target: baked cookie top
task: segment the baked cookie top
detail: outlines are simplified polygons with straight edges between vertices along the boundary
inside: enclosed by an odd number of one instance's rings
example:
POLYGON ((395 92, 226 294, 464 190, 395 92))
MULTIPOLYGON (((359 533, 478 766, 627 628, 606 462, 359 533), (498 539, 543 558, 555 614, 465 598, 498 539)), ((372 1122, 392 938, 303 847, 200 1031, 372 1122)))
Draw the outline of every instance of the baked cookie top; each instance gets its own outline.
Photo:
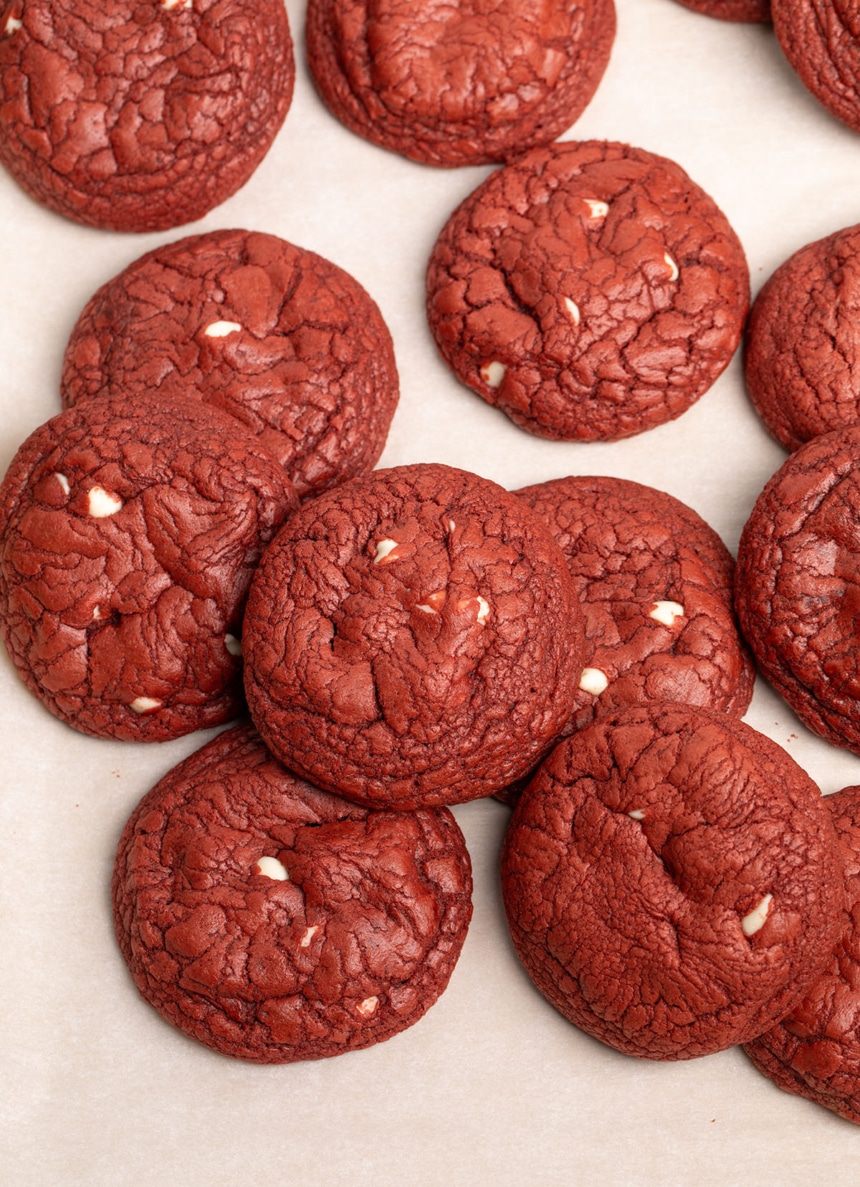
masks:
POLYGON ((776 37, 789 63, 809 92, 835 117, 856 131, 860 131, 860 90, 857 85, 860 74, 860 42, 856 6, 849 0, 771 0, 773 25, 776 37))
POLYGON ((651 703, 600 718, 555 748, 518 802, 505 841, 501 867, 504 901, 514 945, 538 989, 569 1021, 626 1054, 661 1060, 695 1058, 755 1038, 796 1005, 806 986, 824 967, 839 933, 843 900, 841 859, 831 819, 815 784, 779 746, 738 720, 694 707, 651 703))
POLYGON ((144 254, 98 290, 82 311, 66 348, 60 386, 65 406, 91 396, 168 397, 202 400, 234 415, 253 431, 286 470, 302 499, 372 468, 380 456, 399 397, 399 384, 391 336, 376 303, 355 279, 327 259, 271 235, 232 228, 184 238, 144 254))
POLYGON ((719 19, 735 22, 758 23, 766 23, 771 21, 771 0, 677 0, 680 4, 699 13, 719 19))
POLYGON ((471 916, 471 868, 462 833, 447 809, 402 813, 367 811, 299 780, 276 761, 248 725, 226 731, 171 771, 145 796, 130 817, 119 842, 112 883, 115 927, 120 948, 142 996, 177 1028, 220 1053, 261 1063, 282 1063, 326 1057, 380 1042, 414 1024, 444 991, 459 955, 471 916))
POLYGON ((459 379, 525 429, 545 438, 609 441, 629 436, 679 416, 716 380, 738 347, 749 300, 749 276, 743 249, 723 213, 677 164, 643 150, 609 141, 562 142, 534 150, 490 175, 451 215, 432 250, 427 275, 427 310, 431 330, 442 355, 459 379))
POLYGON ((249 178, 269 148, 290 107, 295 73, 292 44, 283 0, 163 0, 137 5, 124 0, 0 0, 0 160, 25 190, 40 203, 79 223, 121 231, 157 231, 198 219, 238 190, 249 178))
POLYGON ((567 566, 548 529, 520 499, 477 475, 436 464, 417 464, 378 472, 326 492, 300 509, 267 549, 251 585, 243 635, 246 690, 251 714, 264 740, 288 767, 330 789, 369 806, 408 808, 460 802, 491 794, 528 771, 547 752, 568 718, 582 667, 582 619, 567 566))
POLYGON ((616 27, 614 0, 566 0, 551 4, 539 0, 464 0, 456 5, 431 0, 309 0, 306 25, 307 56, 312 78, 329 110, 352 131, 374 143, 422 163, 444 166, 498 162, 537 144, 548 143, 575 122, 593 96, 608 63, 616 27))
POLYGON ((143 408, 135 402, 93 400, 62 413, 34 432, 19 449, 0 488, 0 626, 5 644, 24 682, 57 717, 86 734, 135 741, 160 741, 230 720, 244 708, 240 660, 243 607, 251 576, 265 544, 298 503, 284 471, 252 435, 231 418, 200 403, 165 401, 143 408))

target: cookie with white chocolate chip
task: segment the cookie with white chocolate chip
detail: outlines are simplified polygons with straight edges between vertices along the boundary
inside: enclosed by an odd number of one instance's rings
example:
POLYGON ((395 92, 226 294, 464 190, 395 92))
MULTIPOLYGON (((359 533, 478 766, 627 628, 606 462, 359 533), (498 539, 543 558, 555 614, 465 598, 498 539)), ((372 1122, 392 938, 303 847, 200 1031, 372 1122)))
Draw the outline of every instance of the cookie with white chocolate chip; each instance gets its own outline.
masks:
POLYGON ((622 1053, 659 1061, 703 1056, 758 1037, 799 1003, 807 986, 824 969, 840 932, 843 897, 842 860, 832 820, 817 786, 781 747, 736 719, 689 706, 650 703, 601 718, 558 745, 520 798, 506 836, 501 867, 504 902, 515 948, 538 989, 568 1020, 622 1053))
POLYGON ((743 248, 722 212, 676 163, 643 150, 614 142, 561 142, 531 151, 493 174, 452 213, 433 248, 426 277, 429 326, 444 359, 462 382, 529 432, 554 439, 613 440, 635 434, 681 415, 721 374, 738 346, 749 302, 749 275, 743 248))
POLYGON ((583 662, 582 615, 565 561, 547 526, 519 498, 484 478, 439 464, 419 464, 380 471, 329 491, 304 505, 267 548, 251 585, 243 635, 246 691, 253 720, 265 741, 287 766, 326 788, 370 806, 409 808, 461 802, 489 795, 529 771, 550 748, 569 717, 583 662))
POLYGON ((112 884, 115 927, 120 948, 141 995, 172 1025, 222 1054, 261 1063, 284 1063, 328 1057, 383 1041, 417 1022, 445 989, 462 948, 471 915, 471 869, 464 838, 451 813, 443 808, 410 813, 365 810, 302 781, 279 764, 248 725, 225 731, 172 770, 142 799, 127 823, 118 846, 112 884))
POLYGON ((284 470, 246 429, 230 417, 200 403, 165 400, 143 408, 134 401, 94 400, 63 412, 35 431, 19 449, 0 488, 0 631, 22 680, 57 717, 86 734, 135 741, 161 741, 230 720, 244 709, 241 675, 241 624, 247 588, 263 547, 298 503, 284 470))

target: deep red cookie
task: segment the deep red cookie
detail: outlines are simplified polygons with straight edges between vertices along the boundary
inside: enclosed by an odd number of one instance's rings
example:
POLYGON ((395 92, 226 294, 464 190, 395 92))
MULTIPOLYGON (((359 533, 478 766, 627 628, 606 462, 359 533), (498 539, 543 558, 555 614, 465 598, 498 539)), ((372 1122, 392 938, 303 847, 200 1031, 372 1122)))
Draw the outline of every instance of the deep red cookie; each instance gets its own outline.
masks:
POLYGON ((575 122, 590 101, 607 66, 616 28, 614 0, 567 0, 551 5, 531 0, 465 0, 455 5, 423 0, 309 0, 305 37, 311 77, 330 111, 352 131, 378 145, 423 163, 444 166, 498 162, 538 144, 549 143, 575 122))
POLYGON ((535 150, 491 175, 451 216, 433 248, 426 279, 429 326, 444 358, 460 380, 530 433, 557 439, 611 440, 637 433, 680 415, 708 388, 727 365, 739 342, 749 299, 749 276, 743 250, 728 222, 710 198, 675 163, 631 146, 596 141, 561 143, 535 150))
POLYGON ((691 508, 662 491, 623 479, 603 477, 569 477, 527 487, 515 492, 549 524, 571 570, 584 614, 586 643, 585 664, 567 733, 580 729, 597 715, 644 701, 678 701, 742 716, 752 697, 754 673, 751 657, 740 636, 733 610, 734 561, 719 536, 691 508))
POLYGON ((199 398, 236 416, 253 431, 285 467, 301 498, 373 468, 382 451, 400 392, 391 336, 376 303, 350 275, 315 253, 296 247, 273 235, 241 230, 219 230, 180 240, 147 253, 99 289, 81 313, 66 349, 61 384, 64 405, 92 396, 199 398))
POLYGON ((263 738, 287 766, 319 784, 369 806, 408 808, 460 802, 488 795, 530 770, 549 748, 567 720, 582 667, 582 619, 565 561, 549 531, 522 501, 486 479, 439 464, 418 464, 378 472, 326 492, 299 510, 267 549, 251 585, 243 635, 246 689, 250 711, 263 738))
POLYGON ((0 0, 0 160, 25 190, 40 203, 79 223, 122 231, 159 230, 196 220, 237 191, 249 178, 269 148, 290 107, 295 72, 291 39, 283 0, 161 0, 135 5, 118 0, 65 0, 0 0))
POLYGON ((772 274, 753 303, 745 336, 744 367, 748 393, 770 433, 789 450, 822 433, 860 420, 860 226, 851 226, 799 249, 772 274))
POLYGON ((416 1023, 445 989, 462 947, 471 915, 471 870, 464 838, 447 809, 406 813, 366 811, 297 779, 272 757, 249 726, 226 731, 166 775, 143 799, 128 821, 119 844, 112 885, 116 933, 123 956, 143 997, 171 1023, 218 1052, 264 1064, 323 1058, 380 1042, 416 1023))
POLYGON ((860 548, 856 526, 860 512, 860 425, 815 437, 790 456, 761 492, 741 535, 736 572, 736 603, 740 624, 761 670, 806 726, 835 745, 860 753, 860 675, 858 671, 858 627, 860 548))
POLYGON ((751 23, 756 22, 765 23, 771 21, 770 0, 677 0, 683 6, 702 14, 727 21, 751 23))
POLYGON ((810 93, 835 117, 856 131, 860 131, 860 24, 856 3, 851 0, 771 0, 774 29, 778 41, 789 63, 810 93))
POLYGON ((780 1023, 744 1048, 758 1068, 782 1089, 815 1102, 860 1125, 860 937, 860 787, 852 786, 823 799, 833 816, 844 859, 846 898, 842 934, 826 969, 808 989, 802 1001, 780 1023))
POLYGON ((20 448, 0 488, 0 627, 8 650, 24 682, 56 716, 84 733, 133 741, 161 741, 232 719, 244 707, 240 661, 242 616, 248 585, 263 547, 298 502, 290 482, 269 453, 233 419, 199 403, 162 402, 149 407, 118 401, 91 401, 58 415, 31 435, 20 448))
POLYGON ((537 987, 568 1020, 625 1054, 662 1060, 698 1057, 756 1037, 798 1004, 805 987, 823 968, 838 936, 843 895, 841 861, 832 822, 815 784, 777 744, 733 718, 686 706, 650 704, 599 719, 555 748, 519 801, 506 836, 502 861, 503 896, 515 947, 537 987))

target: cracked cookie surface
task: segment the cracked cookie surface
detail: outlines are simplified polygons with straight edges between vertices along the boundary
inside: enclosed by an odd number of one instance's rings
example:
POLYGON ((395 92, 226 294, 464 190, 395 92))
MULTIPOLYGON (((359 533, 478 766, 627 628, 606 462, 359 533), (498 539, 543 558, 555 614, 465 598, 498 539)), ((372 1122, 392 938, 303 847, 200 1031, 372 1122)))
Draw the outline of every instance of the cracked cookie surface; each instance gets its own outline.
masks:
POLYGON ((591 141, 561 143, 534 150, 495 172, 464 201, 450 217, 432 250, 426 278, 428 321, 441 355, 462 382, 529 432, 555 439, 614 441, 678 417, 714 383, 737 349, 749 303, 749 273, 741 244, 718 206, 673 162, 625 144, 591 141))
POLYGON ((234 415, 256 434, 283 466, 302 499, 372 468, 381 454, 400 393, 391 335, 374 300, 349 274, 320 256, 269 234, 237 230, 219 230, 179 240, 145 254, 100 288, 81 313, 65 351, 61 388, 65 406, 93 396, 198 398, 234 415))
POLYGON ((56 716, 84 733, 133 741, 160 741, 230 720, 244 708, 240 659, 242 615, 249 582, 263 547, 298 503, 291 484, 270 454, 235 420, 203 405, 168 401, 143 409, 130 402, 94 400, 58 415, 31 435, 19 449, 0 488, 0 620, 4 641, 23 681, 56 716))
POLYGON ((627 1054, 660 1060, 694 1058, 755 1038, 796 1005, 831 953, 841 925, 842 867, 833 824, 817 787, 779 746, 736 719, 685 706, 657 704, 633 707, 597 721, 557 746, 521 797, 505 840, 502 864, 503 897, 514 944, 537 988, 566 1018, 595 1037, 627 1054))
POLYGON ((267 549, 251 585, 244 630, 245 682, 250 712, 262 736, 285 764, 317 783, 364 804, 405 808, 461 802, 490 794, 529 771, 552 744, 569 715, 582 664, 582 618, 565 561, 547 528, 516 496, 473 474, 436 464, 417 464, 378 472, 327 492, 301 508, 267 549))
POLYGON ((471 915, 471 869, 463 835, 446 808, 408 813, 367 811, 302 781, 279 764, 248 725, 224 732, 168 773, 142 800, 127 823, 118 846, 112 886, 116 934, 124 957, 143 997, 180 1030, 221 1053, 261 1063, 282 1063, 327 1057, 380 1042, 414 1024, 444 991, 462 948, 471 915))
POLYGON ((860 131, 860 23, 856 4, 851 0, 772 0, 772 18, 776 37, 789 63, 809 92, 834 116, 855 131, 860 131))
POLYGON ((159 0, 135 5, 121 0, 74 0, 59 5, 48 0, 0 0, 0 160, 26 191, 40 203, 79 223, 121 231, 161 230, 198 219, 245 184, 267 152, 290 107, 295 73, 291 36, 282 0, 159 0))

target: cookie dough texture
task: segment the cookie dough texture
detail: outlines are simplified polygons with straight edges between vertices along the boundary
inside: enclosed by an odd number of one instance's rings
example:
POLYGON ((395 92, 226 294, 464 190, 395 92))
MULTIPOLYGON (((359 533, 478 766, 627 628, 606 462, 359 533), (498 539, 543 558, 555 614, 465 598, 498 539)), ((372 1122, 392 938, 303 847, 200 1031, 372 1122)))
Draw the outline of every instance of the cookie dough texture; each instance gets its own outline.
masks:
POLYGON ((729 362, 740 341, 749 301, 749 276, 743 249, 723 213, 677 164, 643 150, 616 142, 563 142, 534 150, 490 175, 451 215, 432 250, 426 279, 428 323, 442 355, 459 379, 523 428, 544 438, 614 441, 678 417, 710 387, 729 362))
POLYGON ((538 144, 549 143, 575 122, 590 101, 607 66, 616 28, 614 0, 560 0, 466 0, 456 5, 433 0, 309 0, 306 29, 308 63, 318 91, 331 112, 352 131, 378 145, 425 164, 449 166, 498 162, 538 144))
POLYGON ((144 402, 153 397, 196 398, 230 413, 251 429, 284 467, 302 499, 372 468, 381 454, 399 397, 399 383, 391 335, 376 303, 355 279, 325 258, 269 234, 232 229, 183 238, 144 254, 98 290, 82 311, 65 350, 61 387, 65 406, 96 396, 125 396, 144 402))
POLYGON ((243 636, 247 698, 253 719, 265 741, 288 767, 327 788, 368 806, 409 808, 459 802, 489 795, 530 770, 548 750, 568 719, 582 667, 582 618, 565 561, 548 530, 518 497, 475 475, 434 463, 379 471, 327 492, 301 508, 267 549, 251 586, 243 636))
POLYGON ((283 0, 160 0, 135 5, 119 0, 71 0, 61 5, 50 0, 4 0, 0 5, 0 161, 35 200, 78 223, 121 231, 155 231, 196 220, 229 197, 248 180, 268 150, 290 107, 295 73, 291 38, 283 0))
POLYGON ((814 437, 790 456, 761 492, 740 537, 736 575, 736 603, 741 627, 762 672, 807 727, 835 745, 860 753, 860 687, 858 683, 858 546, 856 525, 860 509, 860 425, 814 437))
POLYGON ((823 799, 832 814, 845 863, 846 908, 843 913, 841 936, 825 970, 807 990, 802 1001, 781 1022, 744 1048, 754 1064, 783 1090, 804 1097, 855 1123, 860 1123, 860 993, 858 989, 860 963, 860 787, 851 786, 823 799))
POLYGON ((755 407, 772 436, 790 451, 816 436, 860 420, 860 226, 851 226, 800 248, 776 270, 767 281, 753 303, 745 335, 744 366, 747 389, 755 407))
POLYGON ((839 933, 843 898, 841 861, 832 822, 816 786, 778 745, 735 719, 685 705, 636 706, 595 722, 554 749, 516 807, 504 844, 502 877, 505 906, 516 950, 540 992, 569 1020, 598 1039, 629 1055, 675 1061, 705 1055, 755 1038, 791 1010, 826 963, 839 933))
POLYGON ((832 115, 855 131, 860 131, 860 39, 860 24, 855 3, 844 0, 772 0, 772 16, 775 34, 788 62, 808 90, 832 115))
POLYGON ((293 488, 275 460, 236 421, 204 405, 167 402, 142 410, 131 402, 99 400, 65 411, 34 432, 18 450, 0 489, 0 630, 21 679, 57 717, 86 734, 132 741, 162 741, 230 720, 242 710, 241 637, 244 603, 251 576, 266 543, 297 504, 293 488))
POLYGON ((754 677, 751 655, 741 638, 733 608, 734 560, 718 535, 692 509, 666 493, 635 482, 615 478, 573 476, 531 486, 515 492, 548 523, 564 554, 583 608, 586 642, 585 668, 566 733, 582 728, 597 715, 645 701, 677 701, 742 716, 751 701, 754 677))
POLYGON ((141 995, 174 1026, 220 1053, 260 1063, 278 1063, 323 1058, 383 1041, 415 1023, 444 991, 459 955, 471 916, 471 867, 462 834, 447 809, 406 813, 366 811, 297 779, 272 757, 249 726, 226 731, 166 775, 139 804, 126 825, 117 852, 112 887, 118 943, 141 995))

